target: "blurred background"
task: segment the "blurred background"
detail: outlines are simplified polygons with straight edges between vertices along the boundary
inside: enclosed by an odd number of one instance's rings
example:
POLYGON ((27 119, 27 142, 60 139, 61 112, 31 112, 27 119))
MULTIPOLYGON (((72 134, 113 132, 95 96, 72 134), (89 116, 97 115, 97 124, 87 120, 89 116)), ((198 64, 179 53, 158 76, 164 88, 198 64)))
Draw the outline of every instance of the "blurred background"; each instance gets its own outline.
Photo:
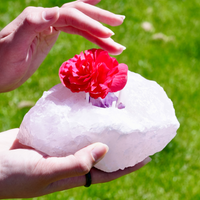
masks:
MULTIPOLYGON (((112 38, 128 48, 120 55, 116 57, 118 62, 127 64, 130 70, 140 74, 146 78, 155 81, 162 86, 174 104, 176 115, 181 125, 176 136, 164 150, 152 156, 152 162, 138 171, 109 183, 94 185, 87 189, 83 187, 56 193, 33 199, 43 200, 50 199, 87 200, 139 200, 144 199, 153 200, 157 199, 162 200, 196 200, 200 199, 200 144, 200 88, 200 0, 194 0, 189 1, 184 0, 103 0, 97 5, 102 8, 126 16, 124 23, 119 27, 108 27, 116 33, 112 38)), ((44 91, 59 83, 58 70, 62 62, 87 49, 97 47, 79 36, 61 33, 60 37, 47 57, 35 74, 24 84, 14 91, 8 93, 0 94, 0 131, 4 131, 19 126, 25 114, 41 96, 44 91)), ((28 6, 40 6, 45 7, 60 6, 68 1, 63 0, 1 0, 0 7, 0 30, 21 13, 24 8, 28 6)))

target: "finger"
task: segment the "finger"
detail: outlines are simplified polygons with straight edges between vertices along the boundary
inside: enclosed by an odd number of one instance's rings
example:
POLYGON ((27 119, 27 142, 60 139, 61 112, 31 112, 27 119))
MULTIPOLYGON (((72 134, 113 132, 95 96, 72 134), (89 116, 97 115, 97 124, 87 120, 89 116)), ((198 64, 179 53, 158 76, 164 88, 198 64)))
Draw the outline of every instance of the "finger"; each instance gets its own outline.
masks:
POLYGON ((58 19, 59 15, 59 9, 58 7, 50 8, 45 8, 27 7, 17 18, 17 19, 12 22, 3 30, 4 32, 4 36, 8 35, 8 34, 12 33, 14 38, 13 41, 20 44, 23 43, 24 45, 25 46, 31 42, 32 42, 33 38, 41 32, 48 29, 50 32, 51 30, 50 26, 58 19), (14 33, 13 29, 15 29, 14 33))
POLYGON ((104 26, 100 23, 86 15, 78 10, 74 8, 67 8, 69 9, 60 8, 60 12, 59 10, 60 16, 58 20, 54 25, 54 26, 58 31, 58 28, 62 27, 71 26, 78 29, 88 32, 98 37, 106 38, 111 36, 114 34, 111 30, 104 26))
POLYGON ((43 174, 49 182, 53 182, 66 178, 79 176, 84 175, 89 172, 93 165, 103 158, 106 153, 107 153, 108 149, 107 145, 105 145, 101 143, 97 143, 90 145, 80 150, 73 155, 72 155, 65 157, 56 158, 54 157, 50 157, 43 160, 39 167, 43 168, 44 164, 46 166, 44 170, 43 174))
POLYGON ((106 10, 104 10, 100 8, 81 2, 73 2, 75 3, 70 5, 68 4, 67 4, 63 7, 71 7, 75 8, 83 13, 88 16, 92 18, 97 21, 108 24, 109 25, 113 26, 117 26, 122 24, 125 18, 125 16, 121 15, 117 15, 113 13, 106 10))
POLYGON ((101 0, 78 0, 68 3, 63 4, 62 7, 74 6, 76 4, 82 2, 87 4, 94 5, 98 4, 101 0))
MULTIPOLYGON (((148 157, 148 158, 132 167, 127 168, 124 170, 119 170, 115 172, 107 173, 102 171, 95 168, 91 168, 92 184, 94 184, 108 182, 116 179, 122 176, 126 175, 135 171, 139 169, 152 160, 148 157)), ((48 193, 57 192, 55 191, 60 191, 76 187, 83 186, 86 184, 86 177, 84 176, 80 176, 76 177, 73 177, 65 179, 60 180, 52 183, 46 188, 47 192, 48 193)))
POLYGON ((118 55, 122 53, 126 48, 120 44, 116 43, 115 41, 110 38, 102 38, 96 37, 93 35, 85 31, 69 26, 70 27, 59 27, 58 30, 71 34, 76 34, 82 36, 91 42, 97 45, 101 48, 105 50, 109 53, 113 55, 118 55))
POLYGON ((0 147, 0 152, 3 151, 11 149, 11 148, 15 142, 17 135, 19 131, 19 129, 17 128, 13 129, 11 129, 4 132, 1 132, 0 135, 0 143, 1 149, 0 147))
POLYGON ((110 173, 106 173, 106 174, 103 172, 94 168, 91 170, 92 180, 92 184, 108 182, 116 179, 120 177, 131 173, 141 168, 152 160, 151 159, 150 157, 147 157, 145 160, 139 163, 132 167, 125 168, 124 170, 119 170, 115 172, 110 173))
POLYGON ((125 16, 121 15, 117 15, 113 13, 94 6, 83 3, 80 3, 76 5, 76 9, 80 10, 82 12, 95 20, 96 20, 103 23, 113 26, 117 26, 122 24, 125 18, 125 16))
POLYGON ((101 0, 77 0, 77 2, 83 2, 89 4, 94 5, 98 4, 101 0))
POLYGON ((84 176, 77 176, 79 177, 64 178, 66 179, 59 180, 55 182, 53 182, 46 187, 45 191, 42 192, 45 194, 47 194, 56 192, 65 190, 77 187, 84 186, 86 183, 86 177, 84 176))

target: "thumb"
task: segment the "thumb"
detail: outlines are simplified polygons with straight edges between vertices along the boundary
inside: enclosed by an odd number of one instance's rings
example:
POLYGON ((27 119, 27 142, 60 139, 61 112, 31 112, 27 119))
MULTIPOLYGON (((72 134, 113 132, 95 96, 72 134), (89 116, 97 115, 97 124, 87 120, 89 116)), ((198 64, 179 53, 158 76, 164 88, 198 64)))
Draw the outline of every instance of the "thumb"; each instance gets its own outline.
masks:
POLYGON ((44 175, 47 176, 45 180, 49 180, 52 182, 57 181, 61 179, 66 178, 80 176, 87 174, 94 165, 98 162, 104 157, 108 150, 108 146, 104 144, 100 143, 94 143, 78 151, 73 155, 70 155, 66 157, 58 157, 60 158, 53 157, 49 157, 49 158, 44 160, 46 168, 48 166, 50 166, 51 170, 45 170, 44 175), (51 171, 51 174, 46 174, 45 172, 49 172, 47 171, 51 171))
MULTIPOLYGON (((59 8, 57 7, 50 8, 32 7, 27 7, 18 17, 18 19, 14 20, 13 23, 15 23, 19 24, 17 28, 14 33, 15 41, 20 42, 24 44, 28 44, 34 39, 36 35, 42 32, 46 34, 49 34, 51 30, 51 26, 56 22, 59 17, 59 8)), ((11 23, 10 26, 15 26, 16 24, 11 23)))
POLYGON ((44 20, 48 23, 49 22, 51 22, 51 24, 55 23, 59 17, 59 7, 54 7, 52 8, 44 8, 43 13, 42 11, 42 16, 44 20))
POLYGON ((59 7, 48 8, 34 7, 29 7, 24 10, 25 14, 24 23, 21 25, 28 31, 34 31, 37 33, 41 32, 45 30, 51 26, 56 22, 59 17, 59 7))

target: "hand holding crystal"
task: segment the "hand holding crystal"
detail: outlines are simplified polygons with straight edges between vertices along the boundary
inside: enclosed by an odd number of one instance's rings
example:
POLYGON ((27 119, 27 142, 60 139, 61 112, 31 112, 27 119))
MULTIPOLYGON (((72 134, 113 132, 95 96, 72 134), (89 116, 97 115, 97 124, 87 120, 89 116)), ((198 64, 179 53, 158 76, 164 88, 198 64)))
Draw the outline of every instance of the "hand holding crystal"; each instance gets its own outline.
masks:
POLYGON ((1 159, 0 167, 1 171, 0 178, 0 199, 15 198, 27 198, 39 196, 54 192, 72 188, 85 185, 86 179, 84 175, 91 170, 92 184, 107 182, 134 171, 140 168, 150 161, 149 158, 133 167, 111 173, 106 173, 92 167, 105 155, 108 150, 107 146, 101 143, 96 143, 88 146, 80 150, 73 155, 65 157, 51 157, 41 153, 29 147, 20 144, 16 138, 19 129, 13 129, 8 131, 0 133, 0 161, 1 159))
POLYGON ((113 26, 118 26, 123 22, 124 16, 114 14, 94 6, 100 0, 80 0, 65 4, 60 8, 56 7, 52 8, 32 7, 28 7, 14 20, 3 29, 0 33, 0 53, 1 61, 0 68, 1 72, 0 77, 0 92, 4 92, 12 90, 18 87, 26 81, 37 69, 43 61, 55 43, 60 32, 61 31, 72 34, 77 34, 96 44, 107 51, 112 54, 119 54, 124 50, 123 46, 115 42, 110 37, 114 34, 111 30, 101 24, 100 22, 113 26))

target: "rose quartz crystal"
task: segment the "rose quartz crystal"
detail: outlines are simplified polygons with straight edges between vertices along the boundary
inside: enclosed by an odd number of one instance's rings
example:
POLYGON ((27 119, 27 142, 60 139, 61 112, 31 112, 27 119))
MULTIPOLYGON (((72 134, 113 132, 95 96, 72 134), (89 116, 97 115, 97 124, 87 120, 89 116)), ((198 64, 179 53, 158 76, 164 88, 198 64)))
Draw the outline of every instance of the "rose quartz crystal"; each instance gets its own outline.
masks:
POLYGON ((88 145, 95 142, 101 142, 109 145, 109 151, 106 155, 95 167, 106 172, 110 172, 132 166, 161 150, 175 137, 179 125, 172 102, 167 96, 163 89, 155 81, 150 81, 135 73, 129 71, 128 76, 128 81, 125 87, 120 93, 120 101, 125 105, 125 109, 118 109, 114 107, 106 108, 100 108, 92 105, 86 101, 84 92, 77 93, 73 93, 61 84, 55 86, 51 89, 43 94, 36 104, 25 116, 22 122, 18 136, 19 141, 24 144, 32 147, 51 156, 65 156, 71 154, 88 145))

